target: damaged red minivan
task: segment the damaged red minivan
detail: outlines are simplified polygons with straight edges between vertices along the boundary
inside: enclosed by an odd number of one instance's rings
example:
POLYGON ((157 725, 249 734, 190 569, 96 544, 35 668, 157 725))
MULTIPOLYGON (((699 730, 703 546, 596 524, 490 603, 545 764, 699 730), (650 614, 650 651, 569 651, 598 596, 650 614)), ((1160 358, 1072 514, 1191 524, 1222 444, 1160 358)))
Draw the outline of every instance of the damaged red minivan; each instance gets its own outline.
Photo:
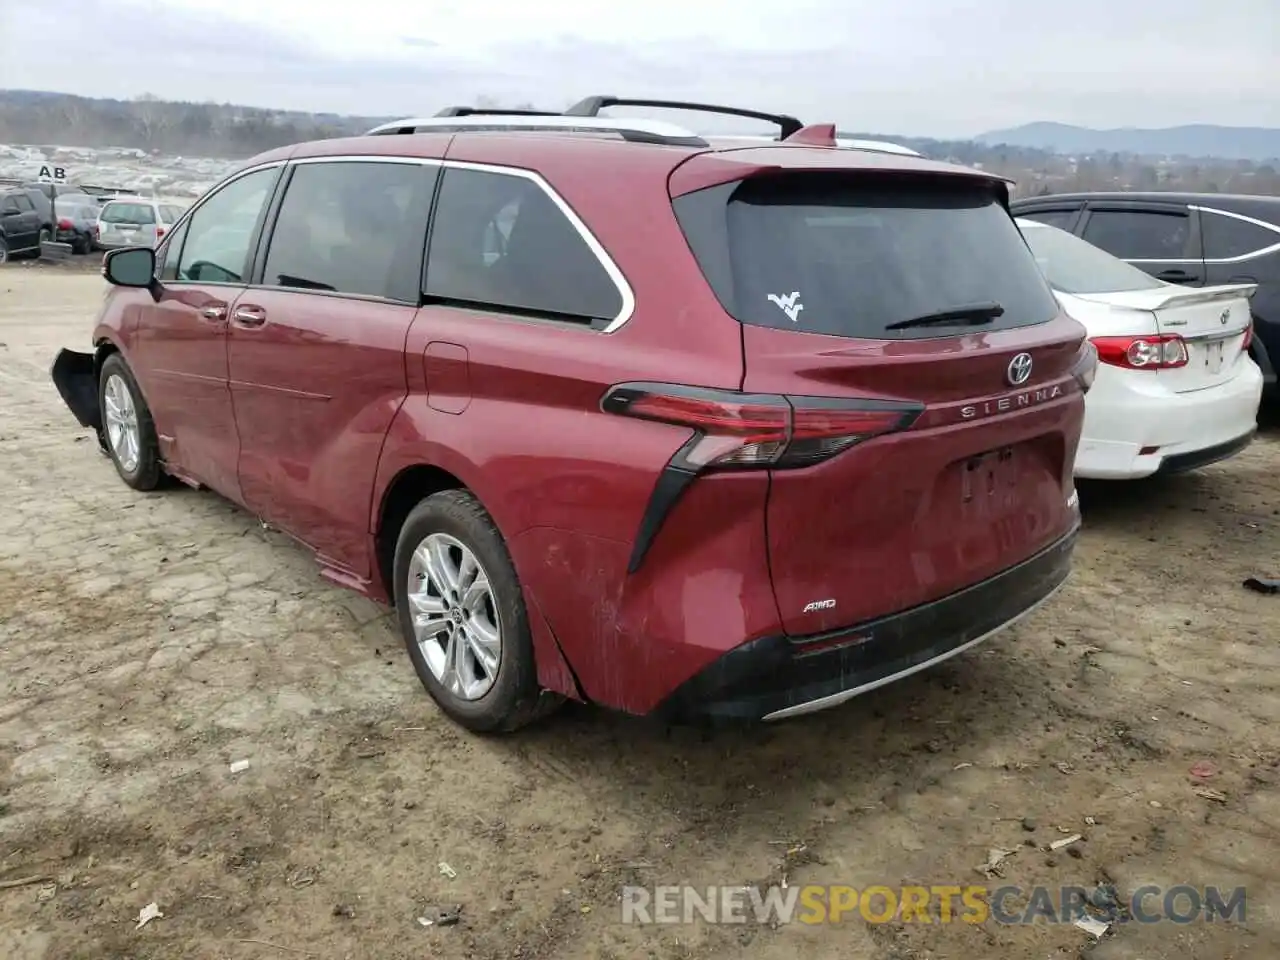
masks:
POLYGON ((80 424, 94 429, 124 482, 144 491, 170 478, 216 491, 311 548, 327 578, 395 606, 409 654, 425 687, 449 716, 475 731, 513 730, 568 698, 670 719, 772 720, 828 707, 960 653, 1039 606, 1067 579, 1080 516, 1071 473, 1096 359, 1080 325, 1063 315, 1008 212, 1007 183, 988 173, 894 153, 838 147, 833 128, 751 111, 677 104, 777 122, 773 143, 719 141, 661 121, 600 117, 603 107, 654 103, 592 97, 563 114, 504 114, 461 108, 381 126, 365 137, 308 143, 264 153, 206 193, 158 248, 110 251, 102 269, 113 286, 92 335, 92 352, 59 354, 51 375, 80 424))

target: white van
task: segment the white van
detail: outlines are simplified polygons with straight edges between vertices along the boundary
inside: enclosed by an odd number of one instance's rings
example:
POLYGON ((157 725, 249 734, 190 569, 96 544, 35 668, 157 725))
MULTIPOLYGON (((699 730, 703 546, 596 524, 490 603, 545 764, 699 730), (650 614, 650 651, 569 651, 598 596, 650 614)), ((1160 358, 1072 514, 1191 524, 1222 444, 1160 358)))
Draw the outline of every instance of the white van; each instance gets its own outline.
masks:
POLYGON ((112 199, 103 205, 98 217, 94 244, 99 249, 110 249, 129 246, 146 246, 155 247, 184 212, 181 207, 160 201, 137 197, 112 199))

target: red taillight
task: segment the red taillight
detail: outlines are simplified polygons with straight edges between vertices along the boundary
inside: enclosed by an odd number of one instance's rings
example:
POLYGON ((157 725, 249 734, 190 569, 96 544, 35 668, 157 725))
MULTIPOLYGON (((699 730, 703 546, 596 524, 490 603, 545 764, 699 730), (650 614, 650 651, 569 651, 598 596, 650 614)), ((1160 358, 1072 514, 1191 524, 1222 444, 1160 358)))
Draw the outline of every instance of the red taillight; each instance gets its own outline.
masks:
POLYGON ((1154 336, 1120 337, 1099 337, 1091 339, 1098 353, 1099 360, 1103 363, 1128 369, 1167 369, 1185 366, 1188 361, 1188 353, 1184 339, 1176 334, 1154 336))
POLYGON ((1245 329, 1241 349, 1243 353, 1249 350, 1253 337, 1253 323, 1251 319, 1248 325, 1245 329))
POLYGON ((604 411, 691 428, 695 432, 672 464, 686 470, 750 468, 793 468, 817 463, 870 438, 906 428, 921 413, 921 405, 874 399, 850 399, 748 394, 675 385, 642 383, 615 385, 601 402, 604 411))
POLYGON ((165 228, 161 226, 156 226, 156 239, 158 240, 162 238, 165 234, 165 228))
POLYGON ((64 230, 70 230, 74 229, 74 225, 72 221, 66 218, 60 218, 58 222, 58 228, 64 230))

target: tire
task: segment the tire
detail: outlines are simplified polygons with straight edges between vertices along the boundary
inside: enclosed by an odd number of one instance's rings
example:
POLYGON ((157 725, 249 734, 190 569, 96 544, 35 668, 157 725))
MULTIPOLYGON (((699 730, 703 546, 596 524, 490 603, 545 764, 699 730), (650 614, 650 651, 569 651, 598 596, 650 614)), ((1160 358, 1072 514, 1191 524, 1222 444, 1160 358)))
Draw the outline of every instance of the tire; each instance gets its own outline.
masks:
POLYGON ((159 458, 157 437, 152 417, 136 381, 123 358, 113 352, 103 363, 99 378, 99 409, 102 413, 102 434, 109 456, 122 480, 133 489, 140 491, 151 491, 159 487, 163 476, 159 458), (112 419, 108 413, 108 392, 113 393, 112 405, 119 409, 116 390, 123 390, 132 406, 132 417, 126 412, 121 425, 127 432, 129 424, 133 425, 135 442, 131 447, 112 439, 112 419))
POLYGON ((9 258, 9 249, 6 240, 2 237, 0 237, 0 265, 5 264, 9 258))
POLYGON ((394 559, 394 598, 402 636, 418 677, 443 712, 464 728, 477 733, 511 732, 549 714, 562 702, 560 696, 539 690, 530 629, 520 583, 501 535, 483 506, 466 490, 448 490, 428 496, 412 510, 400 531, 394 559), (488 581, 487 599, 481 598, 473 613, 466 610, 466 590, 453 593, 456 600, 438 595, 439 561, 431 566, 435 576, 421 560, 428 543, 447 552, 450 572, 467 571, 464 550, 478 562, 477 584, 482 576, 488 581), (434 605, 425 615, 444 632, 419 644, 414 622, 416 610, 425 610, 424 603, 434 605), (492 626, 497 626, 497 666, 486 670, 477 649, 492 653, 492 644, 466 638, 492 637, 492 626), (461 654, 454 662, 449 660, 450 649, 461 654), (448 673, 451 662, 457 665, 452 674, 448 673))

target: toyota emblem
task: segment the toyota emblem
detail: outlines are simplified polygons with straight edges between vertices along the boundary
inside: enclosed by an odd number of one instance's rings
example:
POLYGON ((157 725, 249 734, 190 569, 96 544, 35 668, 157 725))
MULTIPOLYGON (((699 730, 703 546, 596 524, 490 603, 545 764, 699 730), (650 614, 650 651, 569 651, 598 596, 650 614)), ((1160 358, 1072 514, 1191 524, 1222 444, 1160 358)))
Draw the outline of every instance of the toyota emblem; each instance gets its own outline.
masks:
POLYGON ((1031 376, 1033 361, 1030 354, 1024 352, 1013 357, 1009 363, 1006 374, 1009 385, 1018 386, 1026 383, 1031 376))

